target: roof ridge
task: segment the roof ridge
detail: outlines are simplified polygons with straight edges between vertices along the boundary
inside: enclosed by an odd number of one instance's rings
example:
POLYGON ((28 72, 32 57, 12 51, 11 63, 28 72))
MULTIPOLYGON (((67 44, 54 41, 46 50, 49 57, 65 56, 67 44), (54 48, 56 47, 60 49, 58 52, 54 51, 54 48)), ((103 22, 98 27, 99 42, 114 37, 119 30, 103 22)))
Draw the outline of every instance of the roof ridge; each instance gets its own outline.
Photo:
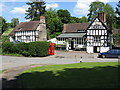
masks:
POLYGON ((88 22, 84 22, 86 23, 71 23, 65 24, 63 25, 75 24, 84 24, 88 23, 91 24, 88 22))

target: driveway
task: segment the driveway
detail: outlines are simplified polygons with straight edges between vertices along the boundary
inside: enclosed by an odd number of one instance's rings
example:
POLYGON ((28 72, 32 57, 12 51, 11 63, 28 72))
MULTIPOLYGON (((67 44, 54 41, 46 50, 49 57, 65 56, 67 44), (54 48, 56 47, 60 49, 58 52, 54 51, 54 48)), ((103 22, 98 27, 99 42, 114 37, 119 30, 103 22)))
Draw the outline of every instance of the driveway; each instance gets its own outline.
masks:
POLYGON ((116 62, 120 61, 116 58, 107 58, 103 59, 101 58, 97 58, 97 53, 91 54, 85 53, 87 52, 75 51, 55 51, 55 55, 46 57, 23 57, 7 56, 2 56, 2 68, 1 67, 0 69, 5 70, 3 69, 7 69, 15 67, 24 66, 34 64, 39 64, 43 65, 41 64, 45 65, 43 64, 47 65, 60 64, 68 64, 75 63, 79 63, 81 57, 82 57, 82 61, 85 62, 116 62))

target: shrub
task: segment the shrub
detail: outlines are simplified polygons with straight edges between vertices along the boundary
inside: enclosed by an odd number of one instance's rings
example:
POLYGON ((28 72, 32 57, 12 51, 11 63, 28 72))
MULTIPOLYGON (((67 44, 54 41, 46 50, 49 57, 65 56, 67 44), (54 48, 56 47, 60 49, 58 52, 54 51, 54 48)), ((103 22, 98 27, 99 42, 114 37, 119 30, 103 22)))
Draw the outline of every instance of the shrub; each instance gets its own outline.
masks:
POLYGON ((43 41, 38 41, 36 42, 31 42, 29 43, 29 47, 28 51, 31 57, 32 56, 47 56, 48 54, 49 42, 43 41))
POLYGON ((28 43, 21 42, 23 43, 14 44, 18 47, 17 48, 19 54, 25 54, 23 53, 28 51, 28 43))
POLYGON ((2 43, 2 51, 6 53, 13 53, 13 48, 14 44, 11 42, 6 42, 2 43))
POLYGON ((50 43, 45 41, 37 41, 37 42, 23 43, 19 43, 15 44, 11 42, 4 42, 3 45, 3 53, 9 53, 20 54, 24 56, 33 56, 34 57, 39 56, 40 57, 49 55, 48 54, 48 50, 50 43))

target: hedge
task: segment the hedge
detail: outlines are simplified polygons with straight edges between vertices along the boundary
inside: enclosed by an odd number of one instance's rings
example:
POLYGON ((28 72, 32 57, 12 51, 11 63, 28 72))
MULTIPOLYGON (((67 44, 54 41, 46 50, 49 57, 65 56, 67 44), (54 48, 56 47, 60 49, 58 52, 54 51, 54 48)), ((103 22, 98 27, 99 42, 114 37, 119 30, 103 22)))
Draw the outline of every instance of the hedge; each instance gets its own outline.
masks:
POLYGON ((40 57, 41 57, 49 55, 48 54, 48 50, 50 43, 45 41, 37 41, 37 42, 23 43, 19 43, 15 44, 11 42, 4 42, 2 45, 2 49, 3 53, 7 53, 8 54, 12 53, 16 54, 20 54, 24 56, 40 57))
POLYGON ((28 45, 29 49, 28 47, 28 53, 32 56, 47 56, 48 54, 48 50, 50 43, 49 42, 41 41, 36 41, 38 42, 33 42, 29 43, 29 47, 28 45))

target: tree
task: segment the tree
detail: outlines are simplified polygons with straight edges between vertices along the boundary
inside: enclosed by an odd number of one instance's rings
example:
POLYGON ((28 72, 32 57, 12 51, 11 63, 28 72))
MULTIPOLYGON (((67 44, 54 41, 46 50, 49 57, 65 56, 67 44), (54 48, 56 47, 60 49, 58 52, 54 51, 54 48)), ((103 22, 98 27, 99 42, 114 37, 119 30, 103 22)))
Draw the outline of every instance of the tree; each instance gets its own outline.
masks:
POLYGON ((119 28, 120 30, 120 0, 117 5, 115 13, 117 14, 116 19, 116 28, 119 28))
POLYGON ((31 19, 32 21, 41 19, 39 17, 43 15, 44 16, 46 11, 45 8, 46 6, 45 5, 46 3, 42 0, 38 1, 40 2, 31 2, 25 3, 31 7, 27 8, 29 9, 25 11, 28 12, 24 14, 26 14, 25 18, 27 19, 31 19))
POLYGON ((1 16, 0 17, 0 33, 2 33, 7 30, 7 24, 5 19, 1 16))
POLYGON ((92 21, 98 14, 99 12, 103 12, 104 10, 104 3, 99 1, 95 1, 91 3, 90 6, 89 12, 87 16, 88 16, 88 21, 92 21))
POLYGON ((71 15, 70 19, 70 23, 80 23, 80 18, 76 17, 72 17, 71 15))
POLYGON ((48 33, 48 37, 51 38, 55 37, 57 34, 57 33, 62 32, 62 27, 63 25, 55 9, 54 11, 51 7, 48 11, 47 9, 45 16, 46 16, 46 21, 48 33))
POLYGON ((80 23, 84 23, 88 22, 88 18, 84 16, 80 18, 80 23))
POLYGON ((108 4, 103 4, 105 3, 98 1, 94 1, 96 2, 92 2, 90 5, 90 7, 89 12, 87 16, 88 16, 88 21, 92 21, 94 17, 95 18, 98 14, 98 13, 103 12, 107 13, 106 14, 106 22, 108 27, 111 28, 109 27, 114 27, 115 29, 115 15, 113 7, 109 4, 107 3, 108 4), (111 26, 111 24, 112 24, 112 25, 111 26))
POLYGON ((15 26, 19 24, 19 19, 17 18, 13 18, 11 21, 11 27, 14 28, 15 26))
POLYGON ((67 10, 66 10, 61 9, 57 11, 58 16, 59 16, 63 24, 64 23, 66 24, 71 22, 70 21, 71 16, 69 11, 67 10))
POLYGON ((111 5, 107 3, 104 7, 104 11, 106 14, 106 22, 108 27, 112 29, 113 27, 114 29, 116 25, 115 24, 115 16, 114 9, 111 5))

